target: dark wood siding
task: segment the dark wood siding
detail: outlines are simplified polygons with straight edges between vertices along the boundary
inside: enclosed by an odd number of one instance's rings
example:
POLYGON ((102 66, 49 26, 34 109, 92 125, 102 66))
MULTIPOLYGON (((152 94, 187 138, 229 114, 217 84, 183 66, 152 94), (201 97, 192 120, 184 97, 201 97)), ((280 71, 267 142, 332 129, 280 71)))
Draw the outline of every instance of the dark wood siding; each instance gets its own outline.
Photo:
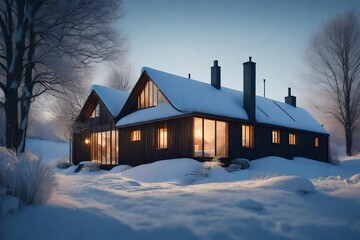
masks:
POLYGON ((133 166, 153 162, 159 160, 175 158, 184 158, 193 156, 193 136, 192 131, 193 117, 185 117, 174 119, 144 124, 136 126, 121 128, 119 130, 119 164, 125 164, 133 166), (167 148, 163 149, 157 149, 157 130, 162 127, 166 127, 168 137, 167 148), (141 141, 131 141, 131 132, 137 130, 141 130, 141 141))
POLYGON ((75 124, 77 129, 74 132, 72 144, 72 161, 75 165, 82 161, 90 161, 90 144, 85 144, 85 140, 86 138, 90 139, 90 135, 91 133, 107 131, 115 129, 115 124, 111 115, 108 111, 104 105, 99 99, 96 94, 92 94, 88 99, 86 104, 84 106, 85 109, 82 110, 82 117, 77 119, 79 120, 75 124), (99 103, 100 106, 99 117, 93 118, 89 118, 92 112, 99 103))
POLYGON ((260 158, 268 156, 278 156, 290 159, 294 157, 302 157, 328 162, 328 135, 309 132, 292 129, 276 126, 257 124, 252 124, 254 127, 254 148, 246 148, 241 146, 242 134, 242 129, 241 127, 243 123, 249 124, 248 122, 234 121, 229 121, 229 159, 233 159, 239 157, 250 159, 260 158), (276 144, 272 143, 272 129, 276 130, 280 130, 280 144, 276 144), (289 133, 296 133, 298 141, 296 145, 289 145, 289 133), (315 137, 319 137, 319 147, 315 147, 315 137))

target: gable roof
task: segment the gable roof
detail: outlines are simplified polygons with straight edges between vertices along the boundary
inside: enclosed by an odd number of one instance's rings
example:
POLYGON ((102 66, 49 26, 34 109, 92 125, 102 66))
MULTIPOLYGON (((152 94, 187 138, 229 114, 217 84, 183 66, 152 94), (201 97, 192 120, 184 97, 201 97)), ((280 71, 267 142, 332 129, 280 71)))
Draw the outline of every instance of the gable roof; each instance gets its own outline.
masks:
MULTIPOLYGON (((243 92, 229 88, 223 87, 219 90, 215 88, 210 84, 160 71, 145 66, 142 70, 157 86, 169 101, 174 110, 185 114, 196 113, 207 114, 222 117, 226 117, 245 120, 249 119, 246 111, 243 107, 243 92)), ((328 133, 314 118, 301 107, 294 107, 288 104, 262 97, 256 95, 256 121, 262 123, 321 133, 328 133)), ((147 111, 139 110, 126 116, 126 124, 131 124, 130 117, 134 123, 139 123, 140 121, 129 115, 150 114, 151 111, 158 111, 156 107, 147 109, 147 111)), ((120 120, 116 126, 124 126, 125 120, 120 120)), ((145 116, 140 117, 145 119, 145 116)), ((156 117, 154 120, 160 118, 156 117)))
POLYGON ((93 86, 92 84, 91 90, 94 91, 104 104, 107 109, 112 116, 114 118, 118 116, 127 99, 129 95, 129 93, 120 90, 102 86, 94 84, 93 86))

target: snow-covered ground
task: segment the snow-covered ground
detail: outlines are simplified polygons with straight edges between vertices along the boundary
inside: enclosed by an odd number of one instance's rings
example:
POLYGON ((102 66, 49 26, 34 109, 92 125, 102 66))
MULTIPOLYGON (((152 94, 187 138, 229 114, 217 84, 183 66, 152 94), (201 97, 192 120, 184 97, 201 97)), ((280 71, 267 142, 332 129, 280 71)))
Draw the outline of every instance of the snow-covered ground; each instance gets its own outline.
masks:
MULTIPOLYGON (((120 166, 110 171, 73 173, 75 166, 65 170, 56 169, 58 182, 57 192, 47 205, 26 206, 0 220, 0 239, 143 239, 360 239, 360 174, 360 155, 343 161, 337 166, 301 158, 290 160, 274 157, 270 157, 251 161, 250 169, 229 173, 220 167, 214 167, 210 170, 204 170, 202 163, 189 159, 167 160, 131 168, 127 166, 120 166)), ((42 153, 47 162, 66 157, 69 149, 60 147, 44 147, 42 153)), ((39 143, 29 143, 28 146, 38 147, 39 143)))

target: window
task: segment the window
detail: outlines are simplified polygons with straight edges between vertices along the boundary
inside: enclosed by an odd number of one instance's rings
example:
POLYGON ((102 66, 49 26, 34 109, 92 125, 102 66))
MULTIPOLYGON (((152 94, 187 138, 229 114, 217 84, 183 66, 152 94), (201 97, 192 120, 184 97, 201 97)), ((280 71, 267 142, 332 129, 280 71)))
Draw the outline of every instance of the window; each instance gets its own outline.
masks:
POLYGON ((289 133, 289 145, 297 145, 298 139, 297 140, 297 135, 294 133, 289 133))
POLYGON ((162 149, 167 148, 167 142, 168 144, 167 137, 167 128, 165 127, 161 128, 159 128, 157 134, 157 147, 158 149, 162 149))
POLYGON ((162 93, 161 93, 157 87, 152 81, 148 81, 145 86, 143 90, 138 98, 138 109, 141 109, 149 107, 155 106, 161 103, 166 102, 166 100, 162 93))
POLYGON ((141 131, 139 130, 134 130, 136 131, 132 131, 131 134, 131 141, 140 141, 141 139, 141 131))
POLYGON ((242 127, 242 147, 251 148, 255 147, 254 146, 254 127, 251 125, 243 124, 242 127))
POLYGON ((314 140, 315 147, 319 147, 319 138, 317 137, 315 137, 315 142, 314 140))
POLYGON ((116 130, 111 130, 113 131, 108 131, 92 133, 90 136, 90 157, 92 161, 96 161, 100 163, 101 164, 118 164, 118 131, 116 130))
POLYGON ((280 144, 280 130, 272 130, 272 143, 276 144, 280 144))
POLYGON ((227 138, 228 126, 226 122, 207 119, 199 118, 194 118, 194 157, 228 157, 228 142, 227 138))
POLYGON ((99 108, 99 103, 93 111, 90 117, 91 118, 95 118, 99 116, 99 111, 100 113, 99 108))

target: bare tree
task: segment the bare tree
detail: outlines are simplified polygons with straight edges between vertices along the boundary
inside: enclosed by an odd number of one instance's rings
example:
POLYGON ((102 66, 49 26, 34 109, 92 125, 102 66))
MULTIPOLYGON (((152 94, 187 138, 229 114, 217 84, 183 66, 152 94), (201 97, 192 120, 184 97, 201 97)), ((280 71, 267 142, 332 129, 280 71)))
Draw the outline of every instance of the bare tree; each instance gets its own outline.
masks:
POLYGON ((329 114, 338 120, 344 128, 346 143, 346 154, 352 156, 353 134, 359 125, 360 115, 360 20, 358 14, 352 11, 335 17, 323 25, 321 29, 313 36, 308 53, 308 57, 311 67, 315 70, 317 83, 326 91, 327 101, 317 101, 317 107, 325 113, 329 114))
POLYGON ((119 71, 121 70, 112 67, 111 69, 110 67, 109 73, 107 79, 107 84, 109 87, 128 92, 129 91, 133 88, 132 75, 131 70, 119 71))
POLYGON ((14 148, 18 151, 24 151, 28 117, 32 102, 39 96, 46 92, 58 97, 66 90, 75 90, 77 86, 75 73, 82 68, 90 66, 94 63, 110 60, 119 50, 123 40, 113 28, 112 23, 121 16, 121 0, 67 0, 57 1, 35 0, 2 0, 0 4, 0 88, 5 96, 5 102, 0 103, 5 107, 6 119, 6 147, 14 148))

